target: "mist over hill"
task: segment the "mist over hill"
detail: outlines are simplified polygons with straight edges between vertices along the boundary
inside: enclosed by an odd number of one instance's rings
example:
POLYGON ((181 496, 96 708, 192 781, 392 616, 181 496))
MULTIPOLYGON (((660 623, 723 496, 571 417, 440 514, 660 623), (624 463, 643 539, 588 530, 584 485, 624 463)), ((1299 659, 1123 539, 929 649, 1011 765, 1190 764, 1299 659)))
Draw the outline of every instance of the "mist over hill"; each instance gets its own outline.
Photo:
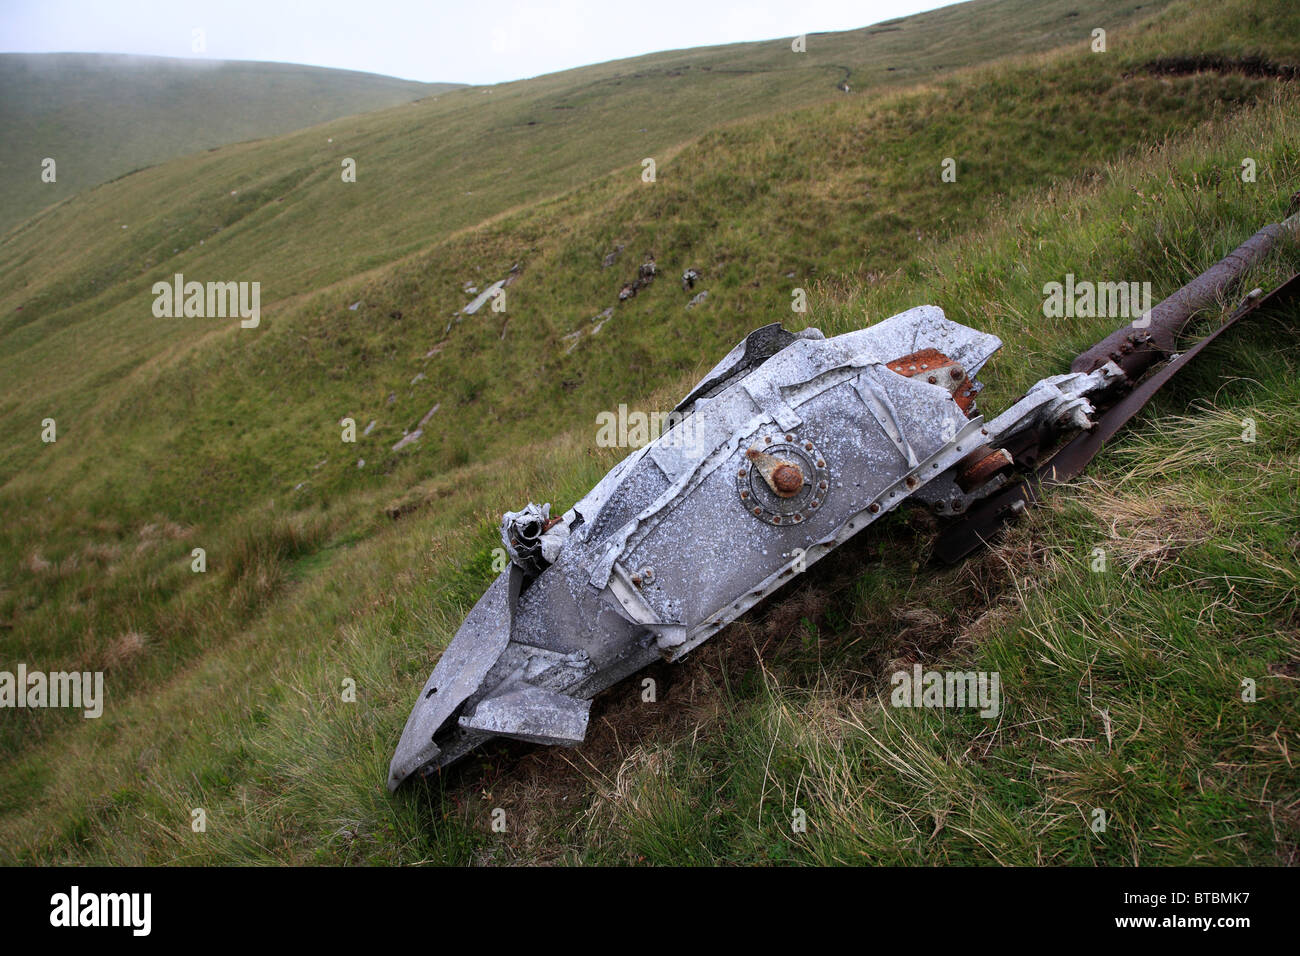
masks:
POLYGON ((0 53, 0 232, 47 205, 131 171, 202 149, 281 134, 342 116, 389 107, 454 88, 455 83, 422 83, 360 72, 290 64, 83 53, 20 54, 0 53), (48 156, 56 160, 57 179, 52 184, 41 179, 42 163, 48 156))

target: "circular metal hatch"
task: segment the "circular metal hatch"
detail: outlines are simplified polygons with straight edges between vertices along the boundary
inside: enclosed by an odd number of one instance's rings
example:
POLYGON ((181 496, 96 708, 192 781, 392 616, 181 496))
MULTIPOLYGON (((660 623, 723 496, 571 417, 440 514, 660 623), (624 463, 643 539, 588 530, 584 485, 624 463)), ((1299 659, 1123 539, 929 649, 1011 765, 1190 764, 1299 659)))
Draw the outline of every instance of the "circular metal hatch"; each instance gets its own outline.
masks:
POLYGON ((775 526, 799 524, 812 518, 823 504, 829 489, 830 476, 826 460, 814 443, 791 431, 759 435, 746 446, 742 447, 740 463, 736 467, 737 494, 739 502, 751 516, 775 526), (780 478, 785 478, 787 466, 797 467, 803 478, 802 485, 789 496, 779 494, 764 476, 760 464, 765 462, 769 465, 775 464, 780 478))

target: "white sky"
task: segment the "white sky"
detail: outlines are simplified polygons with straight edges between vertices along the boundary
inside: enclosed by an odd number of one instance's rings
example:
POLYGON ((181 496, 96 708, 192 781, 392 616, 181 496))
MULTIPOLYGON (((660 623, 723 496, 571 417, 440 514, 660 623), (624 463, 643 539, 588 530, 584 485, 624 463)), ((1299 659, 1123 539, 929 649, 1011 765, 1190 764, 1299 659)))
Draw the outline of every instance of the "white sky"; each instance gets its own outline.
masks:
POLYGON ((665 50, 859 28, 886 19, 947 5, 953 0, 765 0, 749 2, 694 0, 501 0, 494 2, 439 0, 0 0, 0 52, 106 52, 223 59, 278 61, 366 71, 418 80, 485 84, 523 78, 594 63, 665 50), (203 29, 207 51, 193 53, 193 30, 203 29))

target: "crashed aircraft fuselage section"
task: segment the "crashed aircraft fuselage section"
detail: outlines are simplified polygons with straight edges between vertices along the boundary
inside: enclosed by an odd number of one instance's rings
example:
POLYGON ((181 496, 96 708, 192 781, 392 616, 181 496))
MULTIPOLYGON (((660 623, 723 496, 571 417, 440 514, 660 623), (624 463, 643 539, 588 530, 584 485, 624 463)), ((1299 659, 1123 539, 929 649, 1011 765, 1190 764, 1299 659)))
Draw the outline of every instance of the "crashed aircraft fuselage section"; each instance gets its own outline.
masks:
MULTIPOLYGON (((793 335, 775 325, 755 331, 710 372, 674 412, 672 429, 629 456, 561 518, 551 518, 548 505, 506 514, 501 531, 512 562, 481 599, 441 658, 409 719, 391 767, 389 784, 394 788, 412 774, 448 765, 492 736, 568 746, 583 741, 592 696, 657 659, 677 660, 805 568, 911 496, 956 513, 982 488, 992 487, 1011 458, 992 445, 992 432, 974 408, 975 376, 997 348, 1000 340, 948 320, 937 307, 923 305, 862 330, 827 338, 814 328, 793 335)), ((1087 401, 1049 381, 1026 416, 1078 414, 1087 401)), ((1071 387, 1095 388, 1106 376, 1102 373, 1067 383, 1071 387)))
POLYGON ((1006 410, 987 423, 976 411, 977 374, 1001 344, 995 337, 949 321, 936 306, 917 307, 862 330, 827 338, 814 328, 793 334, 774 324, 756 330, 724 357, 673 410, 671 430, 629 455, 563 517, 551 517, 548 504, 505 513, 501 530, 510 565, 488 588, 441 656, 407 722, 390 768, 389 786, 450 764, 493 736, 571 746, 584 740, 591 697, 658 658, 676 661, 802 570, 909 498, 947 520, 935 550, 948 561, 959 560, 1035 499, 1038 485, 1069 479, 1167 381, 1221 332, 1253 311, 1300 297, 1300 274, 1267 295, 1252 291, 1222 327, 1179 354, 1178 339, 1194 316, 1219 304, 1246 272, 1300 232, 1300 214, 1265 227, 1135 322, 1121 327, 1074 360, 1071 372, 1042 379, 1006 410))

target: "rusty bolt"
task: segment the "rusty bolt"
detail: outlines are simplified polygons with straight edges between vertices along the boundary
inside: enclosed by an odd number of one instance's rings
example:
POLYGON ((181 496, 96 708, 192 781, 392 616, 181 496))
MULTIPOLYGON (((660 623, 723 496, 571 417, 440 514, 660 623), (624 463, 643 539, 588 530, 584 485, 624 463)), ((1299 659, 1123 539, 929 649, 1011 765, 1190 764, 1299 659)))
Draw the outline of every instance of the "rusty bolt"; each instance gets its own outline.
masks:
POLYGON ((796 465, 782 464, 773 471, 772 478, 774 489, 778 494, 785 496, 794 496, 802 487, 805 480, 801 471, 796 465))
POLYGON ((803 487, 804 481, 803 473, 797 464, 774 456, 752 447, 746 454, 773 493, 784 498, 792 497, 803 487))

